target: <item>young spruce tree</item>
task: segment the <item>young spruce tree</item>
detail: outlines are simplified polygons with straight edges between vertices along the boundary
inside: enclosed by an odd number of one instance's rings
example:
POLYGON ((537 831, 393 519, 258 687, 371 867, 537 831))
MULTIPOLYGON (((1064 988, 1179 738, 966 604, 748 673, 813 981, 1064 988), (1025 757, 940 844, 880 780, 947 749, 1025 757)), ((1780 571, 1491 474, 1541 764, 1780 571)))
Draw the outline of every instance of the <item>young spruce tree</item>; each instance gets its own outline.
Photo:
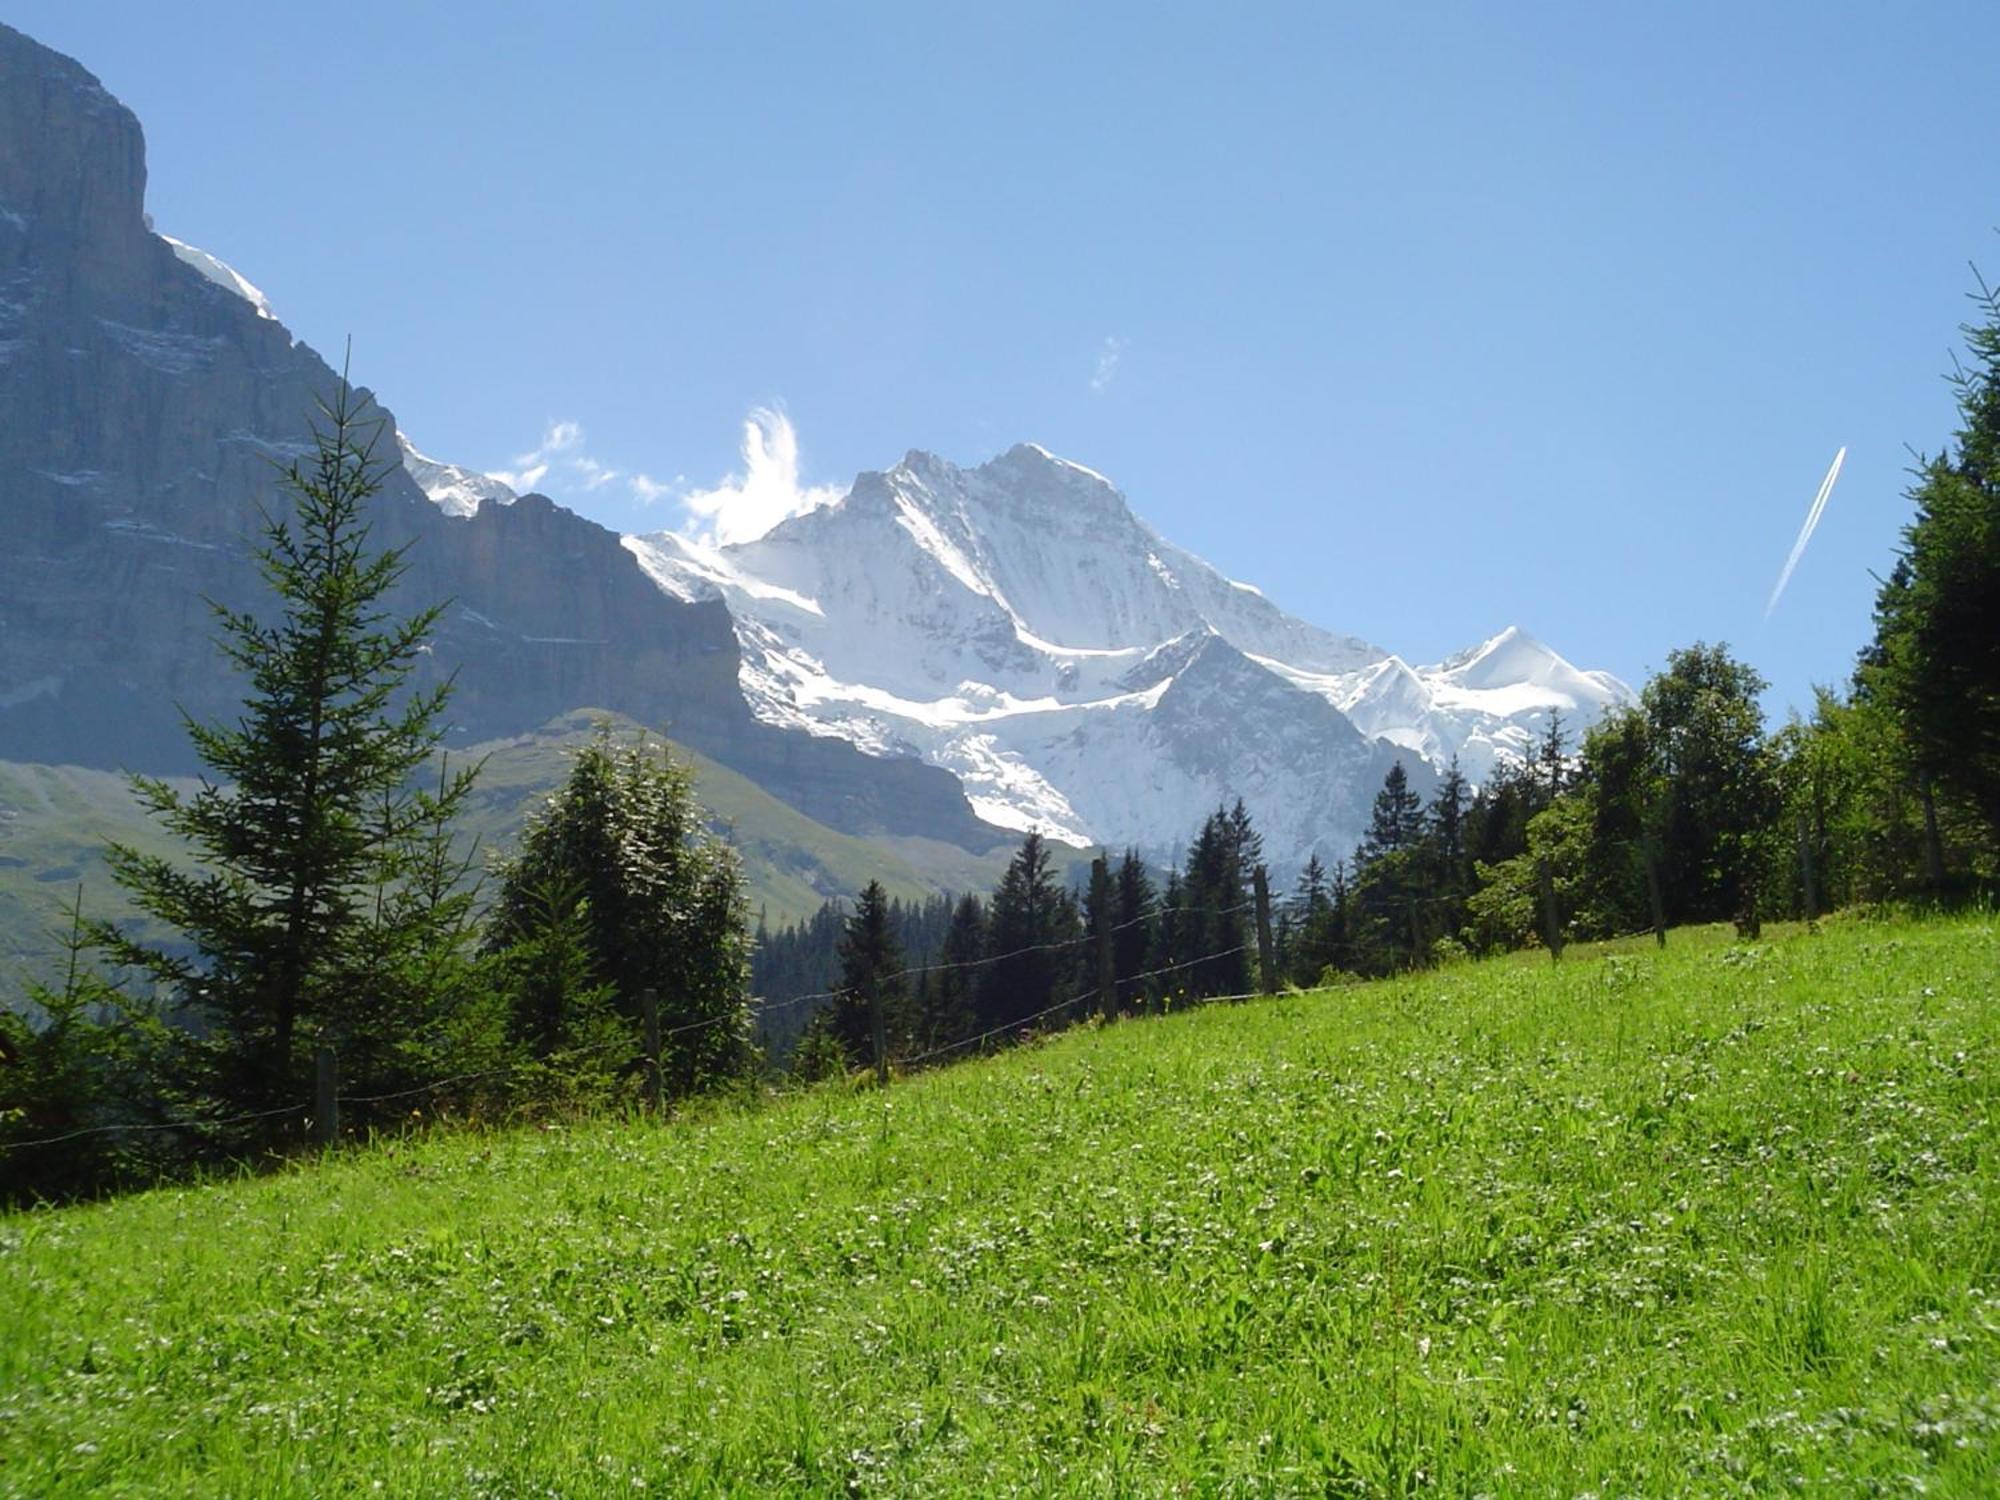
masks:
MULTIPOLYGON (((427 1032, 439 1017, 383 1012, 372 976, 383 953, 420 955, 465 941, 461 903, 383 898, 406 885, 472 789, 476 766, 426 786, 418 774, 440 743, 450 684, 412 690, 409 682, 443 606, 399 618, 386 601, 405 570, 406 548, 371 549, 367 507, 389 467, 376 456, 385 423, 344 379, 314 429, 314 451, 282 474, 289 513, 266 514, 256 561, 277 607, 272 615, 213 604, 223 656, 249 683, 241 714, 234 723, 187 723, 207 777, 189 794, 155 778, 134 778, 138 798, 166 829, 190 845, 193 865, 117 844, 107 852, 113 875, 138 908, 180 935, 172 945, 155 945, 107 923, 94 930, 97 943, 114 963, 149 980, 169 1011, 188 1022, 179 1085, 188 1102, 218 1115, 306 1101, 314 1046, 322 1039, 379 1057, 384 1036, 427 1032)), ((357 1093, 382 1079, 350 1074, 345 1085, 357 1093)))
POLYGON ((859 895, 854 913, 847 921, 840 945, 841 985, 830 1011, 830 1025, 851 1063, 874 1065, 880 1073, 905 1042, 909 1028, 909 998, 902 953, 892 928, 888 898, 880 883, 871 880, 859 895))

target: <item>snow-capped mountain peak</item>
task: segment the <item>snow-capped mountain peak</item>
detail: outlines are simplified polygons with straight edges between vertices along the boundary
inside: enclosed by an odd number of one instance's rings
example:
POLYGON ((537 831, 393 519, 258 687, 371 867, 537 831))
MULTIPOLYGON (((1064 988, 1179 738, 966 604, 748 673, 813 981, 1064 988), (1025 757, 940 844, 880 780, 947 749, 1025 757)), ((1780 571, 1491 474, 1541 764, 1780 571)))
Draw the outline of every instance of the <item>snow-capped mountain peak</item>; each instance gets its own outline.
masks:
POLYGON ((210 281, 252 305, 262 319, 275 320, 276 316, 265 294, 226 262, 208 252, 169 236, 163 234, 158 237, 167 244, 177 258, 199 272, 210 281))
POLYGON ((1593 719, 1612 704, 1631 699, 1631 691, 1624 683, 1606 673, 1581 671, 1549 647, 1514 625, 1483 642, 1424 671, 1446 702, 1506 715, 1534 706, 1593 719))
POLYGON ((399 431, 396 435, 402 465, 426 495, 449 515, 462 518, 475 514, 483 503, 512 504, 518 497, 511 487, 489 475, 428 457, 417 450, 406 435, 399 431))
POLYGON ((1551 710, 1580 727, 1627 690, 1602 674, 1582 673, 1524 632, 1511 628, 1433 667, 1416 667, 1363 641, 1313 627, 1158 535, 1105 475, 1024 442, 973 468, 915 449, 890 469, 861 474, 843 499, 788 519, 757 540, 713 548, 669 532, 625 541, 659 586, 683 598, 723 598, 737 622, 744 688, 760 716, 887 753, 914 753, 957 772, 982 817, 1072 841, 1171 845, 1221 799, 1245 796, 1277 862, 1347 854, 1388 764, 1401 757, 1421 787, 1454 755, 1474 781, 1531 748, 1551 710))
MULTIPOLYGON (((742 688, 758 717, 885 755, 912 754, 955 773, 985 820, 1070 841, 1168 849, 1220 802, 1245 797, 1277 866, 1349 854, 1386 769, 1400 759, 1421 791, 1452 758, 1475 783, 1502 761, 1527 757, 1556 711, 1577 731, 1631 692, 1611 676, 1582 671, 1516 626, 1430 667, 1307 623, 1158 535, 1104 474, 1024 442, 973 468, 915 449, 889 469, 861 473, 843 498, 789 517, 758 538, 719 546, 675 531, 625 537, 624 545, 659 588, 685 601, 721 599, 736 624, 742 688)), ((513 496, 499 481, 424 457, 403 440, 406 466, 437 503, 457 515, 513 496)))
POLYGON ((1549 680, 1572 668, 1557 654, 1516 625, 1511 625, 1478 645, 1447 658, 1434 669, 1437 674, 1468 688, 1486 688, 1549 680))

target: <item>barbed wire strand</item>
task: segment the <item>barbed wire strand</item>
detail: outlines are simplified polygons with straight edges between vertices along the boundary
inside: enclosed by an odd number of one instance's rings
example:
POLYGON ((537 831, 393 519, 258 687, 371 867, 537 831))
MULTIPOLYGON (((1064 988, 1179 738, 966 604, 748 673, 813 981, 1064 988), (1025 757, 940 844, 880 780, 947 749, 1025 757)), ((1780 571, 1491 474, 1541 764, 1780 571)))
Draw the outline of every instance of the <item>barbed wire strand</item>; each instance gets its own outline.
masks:
POLYGON ((297 1113, 309 1112, 310 1106, 303 1103, 219 1118, 196 1118, 154 1123, 124 1123, 87 1127, 52 1136, 20 1141, 0 1142, 0 1151, 18 1150, 56 1144, 88 1136, 121 1132, 142 1133, 182 1129, 216 1128, 297 1113))
MULTIPOLYGON (((99 1125, 22 1141, 0 1142, 0 1153, 36 1148, 97 1135, 209 1129, 310 1112, 311 1105, 297 1104, 219 1118, 194 1118, 162 1122, 99 1125)), ((878 982, 977 968, 1037 953, 1057 951, 1100 940, 1100 933, 1085 933, 1075 937, 1026 946, 969 960, 909 966, 880 977, 878 982)), ((908 1067, 1023 1029, 1055 1013, 1091 1002, 1095 992, 1084 992, 1022 1017, 901 1060, 908 1067)), ((356 1105, 389 1103, 428 1094, 457 1084, 504 1076, 550 1060, 532 1059, 488 1069, 461 1073, 406 1089, 367 1095, 336 1095, 337 1102, 356 1105)), ((1102 938, 1166 916, 1231 916, 1250 909, 1257 903, 1247 900, 1225 908, 1158 907, 1110 928, 1102 938)), ((1249 951, 1248 943, 1117 979, 1120 988, 1249 951)), ((838 999, 856 992, 852 986, 763 1003, 752 1000, 752 1021, 813 1001, 838 999)), ((742 1006, 735 1007, 668 1027, 660 1032, 662 1040, 730 1021, 742 1015, 742 1006)), ((1463 904, 1463 896, 1405 897, 1389 904, 1390 910, 1463 904)), ((626 1037, 563 1053, 564 1062, 630 1044, 626 1037)), ((1258 998, 1260 991, 1197 998, 1191 1004, 1209 1004, 1258 998)), ((1615 841, 1619 848, 1643 848, 1644 841, 1626 838, 1615 841)), ((652 1067, 662 1066, 659 1056, 641 1054, 638 1060, 652 1067)), ((1359 945, 1343 941, 1337 950, 1349 953, 1364 951, 1359 945)), ((1653 930, 1649 927, 1634 930, 1638 936, 1653 930)))
MULTIPOLYGON (((954 1050, 973 1045, 1004 1033, 1022 1030, 1035 1021, 1061 1010, 1090 1002, 1093 997, 1088 994, 1067 998, 1031 1014, 989 1029, 981 1033, 944 1044, 903 1060, 907 1067, 954 1050)), ((1129 976, 1130 981, 1151 978, 1246 952, 1248 944, 1238 946, 1150 971, 1144 974, 1129 976)))

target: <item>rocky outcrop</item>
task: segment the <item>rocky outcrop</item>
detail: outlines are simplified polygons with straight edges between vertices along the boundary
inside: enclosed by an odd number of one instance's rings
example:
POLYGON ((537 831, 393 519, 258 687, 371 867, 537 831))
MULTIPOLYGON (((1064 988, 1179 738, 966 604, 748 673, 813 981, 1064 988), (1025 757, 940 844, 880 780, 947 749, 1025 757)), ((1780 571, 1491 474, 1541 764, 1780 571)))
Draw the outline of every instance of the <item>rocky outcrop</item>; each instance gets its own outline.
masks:
MULTIPOLYGON (((279 500, 274 470, 309 447, 308 419, 337 376, 275 319, 182 258, 144 219, 144 142, 138 121, 76 63, 0 25, 0 758, 161 771, 189 768, 181 714, 225 716, 240 695, 213 649, 209 603, 253 607, 263 598, 251 555, 262 506, 279 500)), ((581 704, 599 705, 661 727, 841 831, 922 834, 984 849, 995 840, 947 771, 863 754, 842 741, 789 732, 754 718, 740 691, 738 646, 723 603, 673 600, 652 584, 615 535, 537 495, 453 517, 428 501, 400 463, 392 415, 384 410, 377 539, 411 548, 402 602, 452 601, 434 642, 430 671, 456 674, 453 738, 470 741, 526 730, 581 704)))

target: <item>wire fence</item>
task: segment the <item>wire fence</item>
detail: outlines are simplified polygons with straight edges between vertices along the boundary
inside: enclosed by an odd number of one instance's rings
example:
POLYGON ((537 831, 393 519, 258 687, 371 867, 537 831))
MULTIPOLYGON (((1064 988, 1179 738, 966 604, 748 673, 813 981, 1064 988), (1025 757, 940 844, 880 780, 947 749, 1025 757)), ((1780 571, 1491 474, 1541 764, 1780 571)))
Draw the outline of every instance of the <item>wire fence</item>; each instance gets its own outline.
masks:
MULTIPOLYGON (((877 976, 877 983, 980 968, 1038 953, 1062 951, 1100 941, 1099 933, 1086 931, 1080 935, 1048 943, 1029 945, 998 954, 983 955, 974 959, 909 966, 877 976)), ((759 1016, 775 1013, 803 1003, 836 1000, 857 993, 853 985, 793 996, 763 1005, 758 1012, 759 1016)), ((1228 907, 1218 908, 1175 907, 1171 909, 1178 916, 1226 917, 1254 909, 1255 901, 1246 901, 1228 907)), ((1111 936, 1160 919, 1163 909, 1156 908, 1108 928, 1104 936, 1111 936)))
MULTIPOLYGON (((334 1092, 314 1101, 222 1116, 193 1116, 178 1120, 95 1125, 26 1140, 0 1141, 0 1155, 103 1135, 213 1130, 296 1115, 310 1118, 332 1106, 389 1104, 633 1046, 633 1038, 621 1037, 584 1047, 455 1074, 402 1089, 355 1095, 334 1092)), ((1255 910, 1258 945, 1269 944, 1270 904, 1266 897, 1222 907, 1156 907, 1109 928, 963 960, 909 965, 874 978, 877 985, 932 975, 977 970, 1019 958, 1106 943, 1116 934, 1172 916, 1187 918, 1227 918, 1255 910)), ((665 1040, 721 1025, 761 1024, 770 1017, 807 1005, 836 1001, 862 994, 861 986, 842 986, 766 1002, 754 999, 660 1028, 649 1023, 649 1036, 634 1060, 658 1076, 665 1040)), ((1068 995, 1033 1012, 896 1059, 897 1067, 908 1069, 1011 1035, 1029 1035, 1036 1024, 1064 1012, 1083 1013, 1108 997, 1094 987, 1068 995)), ((1111 1004, 1138 985, 1252 952, 1250 940, 1233 946, 1135 973, 1111 976, 1111 1004)), ((1465 908, 1466 894, 1401 895, 1388 902, 1364 903, 1357 908, 1368 917, 1465 908)), ((1560 956, 1562 919, 1549 860, 1538 860, 1538 901, 1552 955, 1560 956)), ((1182 1005, 1244 1001, 1276 990, 1267 953, 1261 955, 1263 989, 1186 998, 1182 1005)), ((1657 881, 1653 852, 1644 841, 1626 839, 1616 845, 1646 857, 1649 885, 1657 881)), ((1652 893, 1654 921, 1625 935, 1665 934, 1656 885, 1652 893)), ((1363 953, 1363 946, 1346 940, 1333 948, 1351 959, 1363 953)))
MULTIPOLYGON (((949 1042, 902 1060, 906 1066, 921 1063, 1008 1033, 1021 1034, 1038 1021, 1066 1009, 1074 1009, 1088 1004, 1093 997, 1086 995, 1073 995, 1026 1016, 995 1026, 975 1035, 949 1042)), ((1240 945, 1129 977, 1130 982, 1153 978, 1168 973, 1191 968, 1246 952, 1247 945, 1240 945)), ((1244 999, 1249 995, 1204 997, 1209 1000, 1244 999)))
POLYGON ((306 1103, 219 1117, 197 1117, 154 1123, 117 1123, 81 1128, 46 1137, 0 1143, 0 1153, 58 1144, 81 1138, 114 1133, 147 1133, 180 1130, 212 1129, 282 1116, 307 1113, 310 1108, 306 1103))
MULTIPOLYGON (((553 1057, 519 1060, 489 1068, 458 1073, 403 1089, 364 1094, 335 1093, 329 1102, 336 1106, 398 1103, 470 1083, 487 1081, 555 1063, 561 1064, 633 1045, 630 1038, 620 1037, 582 1048, 567 1049, 553 1057)), ((191 1117, 176 1121, 104 1124, 26 1140, 0 1141, 0 1154, 55 1145, 84 1137, 111 1134, 213 1129, 296 1115, 312 1116, 316 1104, 302 1103, 220 1117, 191 1117)), ((1018 1033, 1058 1012, 1089 1004, 1091 995, 1071 995, 1040 1010, 898 1061, 900 1067, 910 1067, 1010 1033, 1018 1033)), ((884 982, 935 973, 976 969, 1039 953, 1059 952, 1102 939, 1095 932, 957 962, 909 966, 879 977, 884 982)), ((747 1014, 745 1006, 735 1005, 658 1029, 660 1041, 719 1025, 740 1024, 747 1014)), ((807 1004, 835 1000, 858 993, 853 986, 805 994, 766 1004, 751 1002, 747 1015, 752 1022, 807 1004)), ((1243 944, 1126 978, 1132 984, 1242 953, 1248 945, 1243 944)), ((1184 909, 1193 914, 1228 916, 1241 913, 1255 904, 1249 901, 1225 908, 1184 909)), ((646 1050, 635 1058, 642 1066, 658 1069, 664 1060, 657 1050, 646 1050)), ((1103 938, 1153 918, 1150 913, 1107 930, 1103 938)))

